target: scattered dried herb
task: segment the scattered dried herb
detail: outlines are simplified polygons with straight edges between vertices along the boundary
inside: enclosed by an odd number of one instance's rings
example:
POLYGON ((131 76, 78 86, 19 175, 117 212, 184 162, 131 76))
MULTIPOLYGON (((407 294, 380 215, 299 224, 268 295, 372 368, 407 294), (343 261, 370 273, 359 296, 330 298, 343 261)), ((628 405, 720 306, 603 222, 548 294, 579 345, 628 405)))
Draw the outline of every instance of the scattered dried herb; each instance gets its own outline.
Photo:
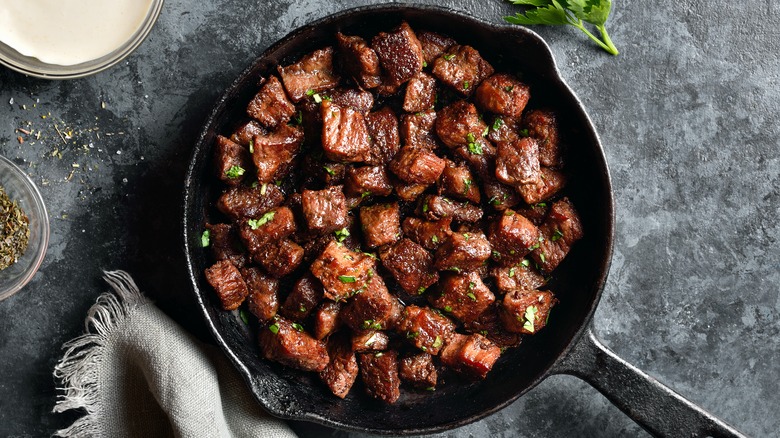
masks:
POLYGON ((15 201, 10 200, 3 187, 0 187, 0 270, 3 270, 14 264, 27 248, 30 234, 28 217, 15 201))

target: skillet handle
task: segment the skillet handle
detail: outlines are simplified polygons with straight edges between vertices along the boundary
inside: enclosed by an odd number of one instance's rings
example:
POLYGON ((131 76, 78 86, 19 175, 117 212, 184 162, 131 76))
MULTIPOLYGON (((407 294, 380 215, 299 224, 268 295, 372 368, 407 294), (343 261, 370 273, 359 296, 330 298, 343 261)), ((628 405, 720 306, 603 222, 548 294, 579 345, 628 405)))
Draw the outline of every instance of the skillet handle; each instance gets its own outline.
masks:
POLYGON ((583 379, 604 395, 616 406, 653 435, 665 437, 711 437, 716 438, 735 437, 746 438, 743 434, 619 357, 600 342, 595 335, 591 325, 566 356, 554 366, 553 373, 569 374, 583 379))

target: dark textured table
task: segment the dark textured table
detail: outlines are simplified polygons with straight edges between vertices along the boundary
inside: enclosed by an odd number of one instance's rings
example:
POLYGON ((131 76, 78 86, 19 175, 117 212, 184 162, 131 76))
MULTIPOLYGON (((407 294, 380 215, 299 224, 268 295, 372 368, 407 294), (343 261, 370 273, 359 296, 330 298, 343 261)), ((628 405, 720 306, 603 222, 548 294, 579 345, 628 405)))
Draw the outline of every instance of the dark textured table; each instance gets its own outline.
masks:
MULTIPOLYGON (((780 250, 777 241, 780 218, 780 87, 780 2, 766 0, 744 5, 730 1, 666 0, 658 2, 617 2, 608 26, 621 54, 616 58, 599 51, 573 28, 534 28, 550 43, 562 74, 586 105, 602 137, 616 188, 617 238, 610 278, 594 320, 597 333, 615 352, 751 436, 777 436, 780 425, 780 250)), ((156 28, 136 53, 111 70, 86 79, 51 83, 0 69, 0 153, 25 168, 39 186, 50 210, 52 236, 48 254, 40 271, 25 290, 0 303, 0 436, 45 436, 73 421, 74 415, 51 415, 56 393, 51 373, 63 343, 81 333, 86 310, 106 287, 100 279, 102 269, 127 269, 168 314, 204 339, 209 338, 189 294, 179 242, 179 220, 183 174, 197 130, 218 95, 259 52, 292 29, 343 8, 373 3, 368 1, 287 0, 248 2, 168 0, 156 28)), ((573 377, 555 375, 503 411, 446 436, 634 436, 646 434, 593 389, 573 377)), ((420 2, 446 5, 497 22, 513 8, 497 0, 420 2)), ((357 436, 305 424, 294 425, 303 436, 357 436)))

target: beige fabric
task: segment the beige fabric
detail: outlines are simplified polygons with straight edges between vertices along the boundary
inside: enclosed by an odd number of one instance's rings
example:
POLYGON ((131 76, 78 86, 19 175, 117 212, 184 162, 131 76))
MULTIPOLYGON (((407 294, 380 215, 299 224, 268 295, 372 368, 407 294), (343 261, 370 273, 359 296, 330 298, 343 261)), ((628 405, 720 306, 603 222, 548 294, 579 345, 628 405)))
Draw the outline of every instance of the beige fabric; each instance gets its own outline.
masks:
POLYGON ((287 425, 264 412, 252 397, 240 376, 217 349, 200 344, 163 313, 139 292, 131 277, 122 271, 106 272, 106 279, 115 291, 101 295, 89 312, 86 321, 87 333, 65 345, 66 353, 53 372, 64 392, 54 407, 55 412, 83 408, 87 413, 67 429, 59 430, 57 436, 71 437, 296 437, 287 425))

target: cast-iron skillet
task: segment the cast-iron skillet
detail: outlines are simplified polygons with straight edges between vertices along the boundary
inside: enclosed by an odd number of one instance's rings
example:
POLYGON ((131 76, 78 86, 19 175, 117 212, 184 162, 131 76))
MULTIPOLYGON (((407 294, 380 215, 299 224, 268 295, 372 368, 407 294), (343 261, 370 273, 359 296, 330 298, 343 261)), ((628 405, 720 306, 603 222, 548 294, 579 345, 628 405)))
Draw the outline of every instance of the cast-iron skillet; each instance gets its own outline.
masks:
POLYGON ((188 267, 197 300, 217 342, 244 377, 258 401, 272 414, 281 418, 311 421, 342 429, 385 434, 415 434, 441 431, 473 422, 502 409, 552 374, 572 374, 585 379, 649 432, 665 436, 741 436, 739 432, 613 354, 596 339, 590 322, 604 286, 611 258, 614 232, 614 208, 610 177, 599 138, 580 101, 560 77, 548 45, 535 33, 521 27, 499 26, 442 8, 385 5, 347 10, 294 31, 263 53, 229 88, 210 115, 194 149, 185 183, 184 212, 184 237, 188 267), (520 347, 508 350, 483 382, 452 382, 424 395, 407 390, 394 406, 371 401, 356 387, 344 401, 332 395, 313 373, 300 373, 260 359, 254 336, 235 314, 221 310, 214 293, 202 275, 208 264, 207 253, 198 243, 219 186, 211 173, 211 158, 215 135, 229 133, 231 122, 240 119, 257 88, 258 78, 294 61, 303 54, 334 43, 335 32, 368 36, 394 28, 404 19, 415 29, 437 31, 478 49, 498 71, 523 72, 523 80, 532 85, 532 103, 541 102, 557 111, 568 144, 567 171, 572 175, 566 191, 582 216, 585 236, 556 271, 549 286, 561 301, 554 309, 548 326, 535 336, 528 337, 520 347))

